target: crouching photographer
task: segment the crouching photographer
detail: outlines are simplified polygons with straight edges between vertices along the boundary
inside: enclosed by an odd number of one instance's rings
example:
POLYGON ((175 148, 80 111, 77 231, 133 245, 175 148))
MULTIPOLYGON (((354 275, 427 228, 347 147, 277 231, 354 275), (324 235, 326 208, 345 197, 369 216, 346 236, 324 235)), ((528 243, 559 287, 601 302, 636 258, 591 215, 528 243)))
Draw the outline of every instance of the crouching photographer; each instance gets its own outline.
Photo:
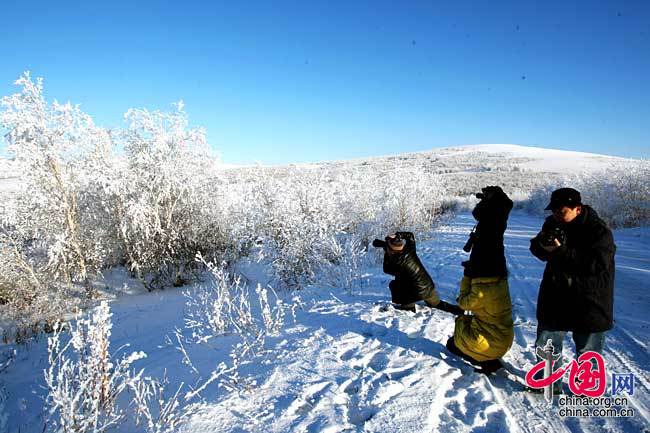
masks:
POLYGON ((415 312, 415 302, 422 300, 429 306, 457 315, 462 315, 464 311, 457 306, 441 300, 438 294, 433 281, 416 254, 416 246, 413 232, 398 232, 386 237, 383 241, 376 238, 373 242, 373 246, 384 250, 383 272, 396 277, 389 284, 393 302, 396 308, 415 312))
POLYGON ((446 343, 449 351, 480 367, 481 372, 489 374, 499 369, 502 365, 499 359, 509 350, 514 337, 511 298, 510 299, 504 248, 504 235, 507 225, 507 220, 513 203, 499 186, 488 186, 475 196, 480 200, 473 210, 472 215, 478 221, 463 249, 470 254, 469 260, 463 262, 464 272, 457 301, 460 308, 472 312, 456 319, 454 334, 446 343))

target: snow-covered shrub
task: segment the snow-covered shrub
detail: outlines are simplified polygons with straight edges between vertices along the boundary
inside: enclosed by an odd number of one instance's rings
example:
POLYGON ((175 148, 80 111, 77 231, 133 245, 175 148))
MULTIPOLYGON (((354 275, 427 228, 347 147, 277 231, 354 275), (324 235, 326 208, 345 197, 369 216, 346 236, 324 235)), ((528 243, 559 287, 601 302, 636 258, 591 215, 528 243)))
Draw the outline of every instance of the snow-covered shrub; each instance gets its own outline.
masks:
POLYGON ((257 211, 264 215, 267 223, 261 234, 264 240, 265 250, 270 258, 277 279, 290 287, 299 287, 304 283, 310 283, 314 281, 321 259, 319 248, 330 233, 336 233, 342 225, 342 217, 334 199, 334 189, 327 184, 326 173, 319 172, 315 174, 298 170, 289 178, 270 178, 259 185, 257 202, 264 205, 257 211))
POLYGON ((212 208, 206 206, 210 188, 205 182, 213 179, 213 159, 210 154, 203 129, 189 129, 187 116, 183 110, 183 104, 178 102, 176 113, 130 109, 125 116, 129 126, 124 133, 126 161, 121 192, 117 197, 117 210, 119 225, 119 234, 124 244, 129 268, 141 279, 152 287, 160 287, 180 279, 195 266, 194 257, 197 251, 211 252, 220 241, 218 229, 213 222, 212 208))
POLYGON ((146 110, 129 110, 126 115, 128 127, 124 130, 108 130, 95 126, 90 116, 71 104, 48 103, 44 98, 42 80, 33 81, 27 72, 16 83, 22 91, 1 99, 0 126, 7 131, 8 150, 14 159, 12 165, 19 176, 18 191, 3 195, 0 207, 0 305, 4 317, 21 321, 17 329, 39 328, 39 323, 60 320, 65 313, 73 310, 80 300, 93 297, 92 281, 102 270, 118 265, 125 265, 149 288, 184 283, 187 276, 196 273, 195 253, 200 250, 215 257, 230 249, 231 240, 225 238, 214 188, 219 181, 214 170, 215 158, 209 153, 203 130, 190 128, 181 102, 174 113, 150 112, 146 110))
POLYGON ((14 221, 21 230, 42 247, 47 257, 47 267, 51 274, 66 281, 85 281, 103 265, 112 234, 104 230, 109 224, 101 218, 101 202, 89 196, 93 194, 88 186, 96 181, 90 179, 97 174, 88 170, 92 167, 105 167, 109 165, 112 142, 110 134, 104 129, 96 127, 91 118, 76 106, 55 102, 50 105, 44 100, 42 80, 33 81, 27 72, 15 83, 23 88, 21 92, 1 99, 0 125, 7 130, 8 149, 15 159, 15 163, 21 176, 21 189, 12 204, 17 217, 14 221))
POLYGON ((186 300, 185 327, 192 331, 192 335, 196 342, 204 342, 213 337, 233 332, 238 333, 248 333, 255 329, 252 310, 250 303, 249 292, 239 276, 232 276, 222 268, 218 268, 210 263, 205 263, 211 271, 214 280, 210 287, 201 286, 184 292, 186 300))
POLYGON ((0 304, 4 305, 9 304, 16 304, 17 307, 32 303, 42 289, 42 282, 27 255, 25 251, 26 247, 23 237, 5 224, 0 225, 0 254, 2 258, 0 262, 0 304))
POLYGON ((571 187, 581 192, 582 202, 593 207, 596 211, 612 228, 642 226, 650 223, 650 161, 639 161, 634 163, 629 162, 624 165, 613 165, 606 170, 578 175, 567 176, 560 180, 545 184, 532 191, 529 198, 524 204, 524 208, 533 213, 541 215, 549 200, 553 190, 564 187, 571 187))
POLYGON ((198 408, 197 404, 182 405, 179 398, 183 383, 172 393, 168 392, 169 384, 166 371, 162 379, 142 377, 142 371, 128 382, 129 389, 133 395, 132 404, 135 411, 135 426, 144 425, 147 433, 165 433, 175 431, 178 426, 195 414, 198 408))
POLYGON ((135 413, 132 424, 150 433, 161 433, 173 431, 197 411, 198 403, 182 404, 179 397, 184 384, 180 384, 175 391, 170 391, 166 371, 161 379, 145 376, 143 368, 137 372, 130 371, 132 363, 147 356, 142 352, 134 352, 118 360, 110 351, 110 337, 112 325, 110 310, 106 302, 102 302, 89 318, 79 318, 69 325, 71 337, 66 341, 64 337, 65 329, 59 324, 55 325, 53 334, 48 340, 49 368, 44 372, 48 391, 46 403, 49 408, 50 419, 48 423, 49 431, 69 433, 80 432, 105 432, 126 420, 127 408, 135 413))
POLYGON ((650 161, 640 161, 640 162, 623 166, 614 166, 610 169, 587 176, 582 177, 578 189, 582 193, 584 202, 593 206, 602 218, 606 220, 612 228, 641 226, 650 224, 650 161))
POLYGON ((384 222, 384 229, 388 232, 399 230, 406 230, 416 232, 423 232, 429 230, 439 213, 443 195, 441 184, 438 177, 428 173, 423 169, 408 167, 402 167, 385 173, 378 181, 377 186, 381 192, 378 205, 381 206, 381 218, 384 222))
MULTIPOLYGON (((227 334, 238 337, 238 341, 233 346, 229 354, 230 363, 220 362, 207 380, 185 395, 186 401, 196 397, 211 384, 215 382, 229 392, 246 392, 252 390, 256 383, 254 378, 240 374, 240 367, 256 359, 266 352, 265 344, 269 336, 277 335, 285 324, 288 309, 295 318, 295 310, 300 304, 299 298, 294 298, 291 305, 285 304, 271 288, 263 288, 259 283, 254 291, 249 290, 239 277, 230 275, 221 267, 206 261, 200 256, 196 257, 210 270, 214 281, 209 288, 201 287, 192 292, 186 292, 186 304, 185 321, 186 327, 192 334, 192 340, 197 343, 204 343, 215 337, 227 334), (275 302, 269 299, 270 292, 274 294, 275 302), (251 299, 258 301, 251 304, 251 299)), ((186 358, 186 352, 181 343, 181 350, 186 358)))
POLYGON ((363 278, 361 271, 362 265, 368 250, 368 246, 359 235, 353 233, 349 235, 337 236, 331 237, 325 245, 325 260, 326 267, 323 272, 328 284, 334 287, 341 287, 347 289, 350 294, 363 278))
POLYGON ((62 338, 63 328, 55 324, 54 335, 48 338, 49 367, 44 374, 48 392, 46 403, 49 407, 52 418, 51 430, 58 432, 101 432, 106 431, 122 421, 125 412, 116 405, 118 396, 127 388, 130 379, 128 369, 133 362, 146 356, 143 352, 134 352, 118 361, 114 360, 109 350, 110 343, 109 339, 112 327, 111 314, 107 303, 103 301, 90 318, 80 318, 74 323, 70 323, 70 339, 65 343, 62 338))
POLYGON ((5 201, 0 212, 0 267, 0 315, 3 319, 0 323, 0 334, 4 343, 12 341, 24 343, 60 319, 63 312, 73 310, 79 303, 79 297, 71 296, 71 288, 53 279, 47 268, 47 262, 39 241, 31 237, 23 224, 17 223, 18 213, 5 211, 10 203, 5 201))
POLYGON ((308 168, 292 166, 282 169, 255 169, 230 176, 235 186, 229 185, 223 201, 229 203, 228 215, 236 215, 236 220, 224 225, 226 233, 238 233, 227 237, 243 240, 238 246, 242 256, 256 250, 260 259, 271 263, 274 279, 279 286, 296 288, 315 283, 333 283, 323 276, 334 270, 338 277, 333 279, 348 286, 357 277, 357 270, 372 239, 399 230, 407 230, 425 234, 441 213, 444 194, 439 177, 421 168, 393 166, 382 172, 368 167, 308 168))
POLYGON ((264 330, 267 335, 276 335, 285 323, 286 307, 270 286, 269 289, 274 295, 276 299, 275 305, 272 305, 269 300, 269 290, 258 284, 256 288, 256 292, 260 305, 260 313, 264 330))
POLYGON ((183 292, 186 299, 185 318, 185 327, 192 332, 193 341, 200 343, 227 333, 239 335, 251 341, 257 339, 259 335, 271 335, 277 333, 284 324, 286 306, 280 298, 273 292, 275 296, 275 306, 269 301, 268 290, 258 285, 253 294, 239 276, 228 273, 223 267, 204 260, 199 253, 196 258, 211 272, 212 283, 209 287, 203 286, 183 292), (252 306, 250 298, 256 298, 258 305, 252 306))

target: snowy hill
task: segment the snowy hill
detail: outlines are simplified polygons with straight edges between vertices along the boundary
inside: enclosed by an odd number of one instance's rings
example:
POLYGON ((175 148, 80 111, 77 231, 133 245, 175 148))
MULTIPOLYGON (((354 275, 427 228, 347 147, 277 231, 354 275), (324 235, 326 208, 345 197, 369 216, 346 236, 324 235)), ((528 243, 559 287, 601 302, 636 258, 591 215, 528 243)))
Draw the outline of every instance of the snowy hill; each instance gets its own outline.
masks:
POLYGON ((431 151, 337 161, 277 166, 233 167, 227 172, 236 177, 248 173, 253 180, 258 172, 280 178, 289 176, 297 170, 345 172, 352 173, 382 173, 394 171, 397 167, 409 170, 420 170, 440 176, 448 194, 453 197, 468 197, 485 185, 500 185, 517 200, 525 200, 532 190, 550 183, 559 184, 568 176, 590 174, 611 169, 626 169, 649 163, 639 160, 579 152, 548 149, 506 144, 483 144, 430 150, 431 151))
POLYGON ((465 154, 475 155, 477 153, 494 154, 502 156, 506 160, 513 159, 518 161, 518 165, 522 168, 537 172, 546 172, 563 173, 569 170, 581 172, 605 169, 612 164, 629 163, 630 159, 590 153, 560 150, 507 144, 481 144, 443 149, 444 154, 458 156, 465 154))
MULTIPOLYGON (((430 151, 346 160, 270 166, 260 166, 266 169, 279 172, 292 168, 311 169, 340 167, 361 167, 377 169, 385 168, 396 163, 422 165, 434 172, 448 174, 489 171, 503 171, 547 173, 559 174, 568 172, 588 172, 606 169, 614 164, 622 164, 638 162, 638 160, 597 154, 506 144, 482 144, 435 149, 430 151)), ((12 161, 0 157, 0 188, 17 177, 15 165, 12 161)), ((220 163, 219 168, 227 170, 244 170, 259 169, 259 165, 243 165, 220 163)))
MULTIPOLYGON (((346 160, 328 161, 313 163, 267 166, 270 169, 280 170, 289 167, 297 167, 307 169, 312 169, 336 166, 341 167, 380 167, 390 164, 412 164, 425 165, 434 172, 447 173, 486 171, 493 170, 523 171, 553 173, 565 173, 568 169, 574 172, 595 171, 604 169, 614 164, 620 164, 631 163, 638 160, 583 152, 559 150, 509 144, 480 144, 436 149, 430 151, 406 153, 392 155, 346 160)), ((227 169, 252 168, 249 166, 225 165, 227 169)))
MULTIPOLYGON (((296 313, 296 320, 270 340, 258 357, 240 366, 240 390, 232 392, 214 382, 201 392, 204 402, 189 420, 175 431, 187 432, 503 432, 647 432, 650 421, 650 359, 647 342, 649 291, 643 288, 648 272, 647 228, 614 232, 618 247, 615 310, 616 327, 608 335, 605 356, 608 374, 630 372, 636 375, 635 391, 627 407, 635 411, 630 418, 560 418, 557 403, 550 408, 540 395, 524 391, 520 379, 535 359, 531 348, 535 335, 535 303, 543 265, 528 253, 528 240, 538 230, 541 220, 516 211, 511 217, 505 240, 515 323, 515 343, 505 358, 509 372, 487 378, 447 352, 444 345, 454 328, 453 316, 420 305, 416 314, 381 308, 389 299, 386 277, 379 266, 367 269, 367 282, 352 294, 314 287, 300 293, 302 305, 296 313)), ((220 362, 227 360, 234 340, 226 334, 205 345, 190 345, 191 330, 182 330, 186 353, 179 350, 174 329, 184 329, 184 299, 179 291, 169 290, 154 294, 121 298, 112 303, 113 325, 111 348, 129 344, 129 349, 147 352, 147 358, 137 362, 133 367, 161 377, 166 369, 172 392, 181 384, 203 383, 220 362)), ((46 418, 42 411, 43 370, 48 365, 44 340, 18 347, 14 365, 3 377, 3 387, 11 398, 5 402, 8 419, 8 431, 41 432, 46 418)), ((463 214, 438 229, 433 239, 420 244, 420 256, 437 284, 443 299, 454 300, 462 273, 461 261, 466 255, 461 249, 474 222, 470 215, 463 214)), ((261 274, 250 267, 245 273, 253 284, 261 274)), ((129 423, 116 431, 129 432, 129 423)))

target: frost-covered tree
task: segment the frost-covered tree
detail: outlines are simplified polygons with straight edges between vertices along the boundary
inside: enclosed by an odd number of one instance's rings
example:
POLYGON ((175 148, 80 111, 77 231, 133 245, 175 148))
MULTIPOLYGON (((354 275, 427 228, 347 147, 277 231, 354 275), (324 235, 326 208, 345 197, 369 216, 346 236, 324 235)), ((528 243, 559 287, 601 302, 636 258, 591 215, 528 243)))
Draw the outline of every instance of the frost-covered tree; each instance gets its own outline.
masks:
POLYGON ((203 129, 197 128, 190 129, 182 103, 178 103, 174 113, 130 109, 125 116, 128 126, 123 135, 126 162, 122 175, 122 188, 115 204, 119 227, 119 236, 123 243, 129 268, 138 276, 153 287, 181 278, 183 272, 193 265, 196 252, 200 250, 207 252, 213 250, 211 243, 218 236, 210 215, 211 208, 206 208, 207 198, 210 193, 209 181, 214 181, 214 160, 209 151, 203 129))
POLYGON ((85 281, 101 267, 104 258, 105 248, 101 243, 107 239, 106 233, 101 234, 106 225, 99 217, 97 210, 102 204, 87 196, 92 193, 89 187, 94 181, 95 173, 90 171, 92 167, 105 167, 110 164, 112 141, 107 130, 95 126, 91 118, 74 105, 55 102, 49 105, 44 98, 42 80, 33 81, 27 72, 15 83, 23 88, 21 92, 1 99, 0 125, 7 130, 8 151, 14 156, 21 178, 21 190, 14 203, 15 218, 12 222, 21 233, 28 233, 32 241, 43 247, 48 259, 47 268, 54 276, 69 281, 85 281))
POLYGON ((213 193, 219 180, 214 169, 215 158, 209 153, 203 130, 189 127, 181 102, 173 113, 130 109, 126 115, 127 127, 123 130, 109 130, 97 127, 89 116, 71 104, 49 103, 44 99, 42 79, 34 80, 26 73, 15 82, 22 91, 1 99, 0 124, 7 132, 6 139, 19 179, 19 190, 0 203, 0 270, 0 308, 14 318, 20 317, 26 321, 58 319, 64 312, 72 309, 80 287, 86 287, 86 295, 92 295, 91 282, 100 271, 118 265, 125 265, 150 288, 183 282, 186 275, 196 270, 195 254, 198 250, 211 255, 228 250, 223 228, 218 219, 218 202, 213 193))

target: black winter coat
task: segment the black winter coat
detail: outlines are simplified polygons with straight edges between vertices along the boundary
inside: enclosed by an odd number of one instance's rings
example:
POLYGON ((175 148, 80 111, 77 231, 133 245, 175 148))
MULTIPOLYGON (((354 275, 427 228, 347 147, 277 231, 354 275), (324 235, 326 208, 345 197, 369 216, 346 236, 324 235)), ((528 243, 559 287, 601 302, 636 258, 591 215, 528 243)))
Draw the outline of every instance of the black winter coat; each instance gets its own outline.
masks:
POLYGON ((394 254, 384 253, 383 269, 385 273, 395 276, 395 280, 389 284, 392 296, 392 302, 399 304, 407 304, 437 296, 434 282, 424 267, 416 253, 416 248, 414 236, 411 232, 398 232, 399 236, 406 241, 403 251, 394 254))
MULTIPOLYGON (((581 213, 571 223, 560 225, 566 236, 566 242, 551 254, 542 249, 536 237, 531 240, 530 252, 541 260, 547 262, 538 295, 537 318, 539 326, 552 330, 585 332, 601 332, 611 329, 613 325, 613 297, 615 270, 614 256, 616 248, 611 231, 591 207, 583 205, 581 213)), ((559 226, 552 216, 545 220, 542 231, 559 226)))
POLYGON ((475 207, 472 214, 478 222, 473 236, 474 240, 469 260, 462 263, 465 268, 464 275, 471 278, 484 277, 507 277, 507 270, 504 249, 504 233, 507 227, 507 220, 514 203, 499 187, 489 199, 482 199, 475 207))

